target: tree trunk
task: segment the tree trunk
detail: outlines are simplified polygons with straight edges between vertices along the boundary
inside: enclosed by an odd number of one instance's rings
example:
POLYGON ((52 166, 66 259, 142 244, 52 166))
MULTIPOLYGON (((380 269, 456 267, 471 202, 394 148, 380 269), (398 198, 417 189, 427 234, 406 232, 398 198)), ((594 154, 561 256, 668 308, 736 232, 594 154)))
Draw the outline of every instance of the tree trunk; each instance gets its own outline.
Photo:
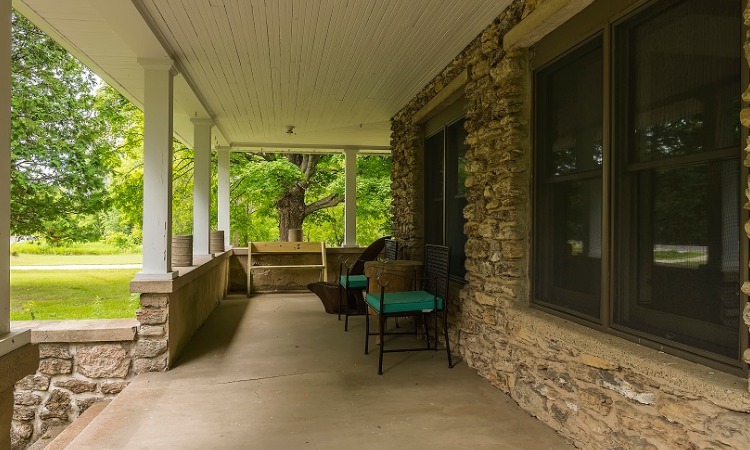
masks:
POLYGON ((286 193, 276 202, 276 206, 279 219, 279 241, 288 241, 289 229, 302 229, 302 225, 304 220, 306 207, 305 202, 305 190, 298 186, 296 186, 286 193))

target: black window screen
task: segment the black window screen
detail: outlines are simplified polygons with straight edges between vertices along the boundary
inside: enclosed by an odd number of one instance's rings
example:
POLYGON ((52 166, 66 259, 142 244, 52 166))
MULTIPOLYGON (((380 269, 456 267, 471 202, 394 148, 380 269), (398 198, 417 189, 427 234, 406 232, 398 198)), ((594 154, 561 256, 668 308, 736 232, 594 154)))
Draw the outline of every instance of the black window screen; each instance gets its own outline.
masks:
POLYGON ((537 73, 537 161, 535 177, 536 194, 535 221, 535 301, 598 321, 600 316, 602 248, 602 137, 603 123, 602 38, 597 38, 568 56, 537 73))
POLYGON ((430 244, 443 245, 444 187, 444 161, 445 157, 444 150, 445 132, 441 131, 425 139, 425 243, 430 244))
POLYGON ((616 29, 616 81, 617 191, 615 260, 618 285, 615 301, 614 323, 679 344, 734 358, 739 358, 740 285, 739 280, 740 218, 740 133, 739 128, 741 56, 741 8, 738 0, 686 0, 662 2, 627 21, 616 29))
POLYGON ((466 162, 465 156, 468 146, 464 143, 467 134, 464 128, 464 119, 460 119, 444 127, 439 131, 425 139, 425 243, 450 246, 451 250, 451 260, 450 275, 463 279, 465 275, 465 252, 466 236, 464 232, 465 219, 462 212, 467 204, 465 196, 466 162))

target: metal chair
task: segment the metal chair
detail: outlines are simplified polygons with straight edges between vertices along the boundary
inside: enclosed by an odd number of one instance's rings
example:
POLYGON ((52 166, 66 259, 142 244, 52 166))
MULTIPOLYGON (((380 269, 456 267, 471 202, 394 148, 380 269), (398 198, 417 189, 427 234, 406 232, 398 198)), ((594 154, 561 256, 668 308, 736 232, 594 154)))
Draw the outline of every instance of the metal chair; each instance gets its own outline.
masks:
POLYGON ((383 353, 431 350, 438 351, 438 314, 443 311, 443 329, 449 369, 453 367, 450 349, 447 326, 447 306, 449 287, 450 248, 445 246, 426 245, 423 277, 415 279, 422 282, 422 290, 417 291, 393 292, 384 292, 388 282, 386 278, 400 275, 390 273, 386 273, 378 275, 378 283, 380 287, 380 295, 366 292, 365 300, 367 305, 366 312, 365 354, 369 353, 369 336, 379 336, 380 340, 378 375, 382 374, 383 353), (421 317, 424 327, 426 347, 422 348, 392 349, 385 350, 385 335, 396 334, 411 334, 411 332, 386 332, 385 327, 388 317, 410 316, 421 317), (369 319, 371 309, 379 317, 377 333, 371 333, 369 319), (427 325, 427 318, 434 318, 435 342, 434 348, 431 346, 429 332, 427 325))
POLYGON ((361 292, 365 290, 368 281, 364 275, 364 262, 375 260, 388 244, 390 242, 397 242, 391 239, 389 235, 377 240, 368 246, 358 258, 351 260, 342 255, 339 259, 339 309, 338 320, 341 320, 341 313, 344 312, 345 316, 345 331, 348 331, 348 320, 350 315, 362 315, 363 313, 356 312, 352 313, 349 300, 350 296, 350 291, 358 291, 356 295, 361 296, 361 292))
POLYGON ((393 239, 387 239, 385 242, 384 251, 383 251, 385 259, 390 260, 398 260, 397 256, 398 244, 397 240, 393 239))

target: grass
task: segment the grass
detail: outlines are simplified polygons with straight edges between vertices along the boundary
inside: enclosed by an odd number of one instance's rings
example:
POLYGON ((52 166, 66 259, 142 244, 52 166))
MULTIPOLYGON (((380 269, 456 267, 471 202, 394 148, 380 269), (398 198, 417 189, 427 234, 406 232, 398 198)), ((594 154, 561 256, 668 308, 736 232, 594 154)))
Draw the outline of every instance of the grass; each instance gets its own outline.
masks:
POLYGON ((689 251, 667 250, 654 250, 654 259, 663 260, 683 260, 685 259, 706 256, 705 252, 697 251, 689 251))
POLYGON ((43 254, 28 254, 22 253, 17 256, 12 256, 10 262, 11 266, 45 265, 69 265, 92 264, 140 264, 143 257, 139 254, 119 254, 97 255, 65 255, 43 254))
POLYGON ((29 241, 11 244, 10 248, 11 254, 39 254, 62 255, 110 255, 138 253, 140 250, 140 246, 130 247, 122 247, 112 244, 101 242, 67 242, 58 246, 50 245, 41 239, 33 242, 29 241))
POLYGON ((138 269, 118 269, 114 270, 67 270, 11 271, 11 320, 63 320, 84 319, 129 318, 135 317, 134 313, 138 306, 138 296, 129 294, 129 283, 138 269))

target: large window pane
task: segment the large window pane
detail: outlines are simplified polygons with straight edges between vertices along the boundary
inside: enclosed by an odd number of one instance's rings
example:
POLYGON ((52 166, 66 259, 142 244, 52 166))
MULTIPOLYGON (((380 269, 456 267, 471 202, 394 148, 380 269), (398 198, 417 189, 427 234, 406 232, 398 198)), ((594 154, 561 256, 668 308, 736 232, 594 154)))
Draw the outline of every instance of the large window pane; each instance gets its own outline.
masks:
POLYGON ((652 335, 656 338, 738 359, 739 345, 739 283, 740 137, 738 124, 741 63, 741 10, 739 0, 686 0, 662 2, 627 21, 616 29, 616 108, 617 161, 616 254, 617 293, 615 301, 615 323, 652 335))
POLYGON ((443 245, 444 175, 444 148, 445 134, 443 130, 425 139, 425 243, 443 245))
POLYGON ((535 229, 535 301, 539 303, 599 321, 601 308, 602 184, 603 77, 602 40, 598 38, 537 73, 537 139, 535 229))
POLYGON ((465 253, 464 248, 467 240, 464 230, 465 219, 463 211, 467 204, 465 193, 465 183, 466 175, 465 166, 466 160, 465 156, 468 147, 465 143, 467 133, 464 128, 465 119, 462 119, 446 127, 446 162, 448 175, 446 179, 446 218, 445 222, 446 232, 446 245, 451 247, 451 261, 450 274, 463 279, 465 275, 465 253))

